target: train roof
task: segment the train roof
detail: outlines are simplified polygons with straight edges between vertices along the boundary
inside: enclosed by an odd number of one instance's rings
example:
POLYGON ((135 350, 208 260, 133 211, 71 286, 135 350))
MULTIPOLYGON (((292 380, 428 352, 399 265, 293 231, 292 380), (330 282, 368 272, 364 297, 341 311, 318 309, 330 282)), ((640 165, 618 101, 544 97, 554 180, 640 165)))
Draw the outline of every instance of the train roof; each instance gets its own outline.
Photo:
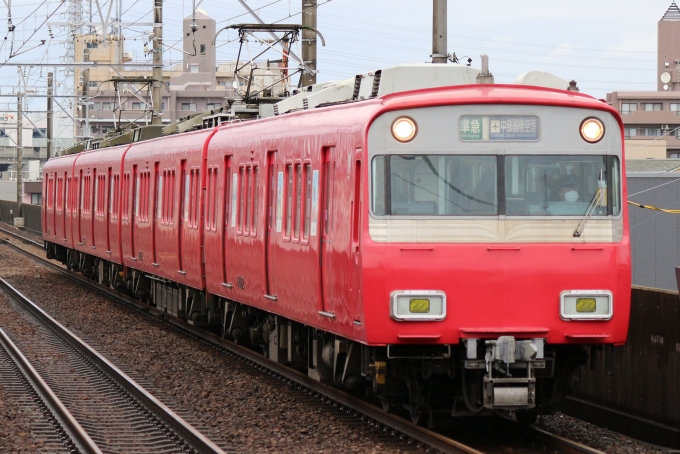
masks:
POLYGON ((403 64, 357 75, 352 78, 312 85, 298 89, 292 95, 277 102, 277 98, 239 100, 231 99, 223 107, 184 118, 178 122, 166 127, 151 126, 118 132, 115 136, 104 139, 81 142, 66 150, 62 154, 78 153, 95 149, 147 140, 167 135, 204 129, 211 129, 222 124, 274 117, 286 116, 300 112, 318 112, 318 108, 345 107, 349 104, 367 106, 367 101, 373 100, 382 106, 378 110, 416 107, 424 102, 429 105, 450 104, 497 104, 516 103, 591 108, 616 113, 606 103, 579 92, 574 81, 570 82, 550 74, 538 71, 523 74, 515 81, 515 85, 503 84, 493 84, 493 76, 488 70, 486 56, 482 56, 483 70, 459 64, 403 64))

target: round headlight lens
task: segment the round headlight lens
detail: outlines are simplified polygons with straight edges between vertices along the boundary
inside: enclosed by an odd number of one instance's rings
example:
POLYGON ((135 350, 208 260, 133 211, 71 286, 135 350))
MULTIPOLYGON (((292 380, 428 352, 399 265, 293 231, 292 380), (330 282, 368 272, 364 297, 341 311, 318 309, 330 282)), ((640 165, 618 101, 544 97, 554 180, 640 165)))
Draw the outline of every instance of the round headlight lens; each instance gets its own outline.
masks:
POLYGON ((600 141, 604 137, 605 130, 603 122, 596 118, 593 117, 585 119, 581 124, 580 131, 582 137, 586 142, 591 143, 595 143, 600 141))
POLYGON ((415 136, 417 132, 417 127, 415 123, 411 118, 405 117, 400 117, 393 122, 392 129, 392 133, 396 140, 403 142, 407 142, 412 140, 415 136))

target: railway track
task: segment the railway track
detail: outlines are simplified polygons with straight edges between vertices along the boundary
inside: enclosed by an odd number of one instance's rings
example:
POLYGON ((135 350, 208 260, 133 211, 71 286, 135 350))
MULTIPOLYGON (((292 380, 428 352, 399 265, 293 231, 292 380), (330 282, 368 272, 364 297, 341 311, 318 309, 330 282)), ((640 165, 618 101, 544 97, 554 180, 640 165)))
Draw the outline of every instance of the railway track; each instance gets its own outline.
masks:
POLYGON ((56 321, 4 280, 0 278, 0 288, 38 320, 39 341, 33 344, 33 356, 59 358, 53 361, 36 361, 34 368, 4 334, 2 342, 5 349, 15 362, 60 427, 70 440, 65 443, 71 450, 86 453, 115 452, 168 452, 187 451, 199 453, 223 453, 224 451, 181 417, 167 407, 104 357, 56 321), (42 369, 43 379, 35 370, 42 369), (35 346, 41 354, 36 355, 35 346))
MULTIPOLYGON (((297 371, 273 362, 250 350, 235 344, 218 336, 195 327, 175 318, 169 317, 163 312, 99 284, 81 275, 69 271, 65 268, 43 257, 9 242, 5 241, 8 246, 25 255, 97 292, 115 300, 145 315, 159 319, 188 336, 198 339, 239 360, 268 374, 330 406, 335 407, 350 417, 387 435, 401 439, 408 446, 428 452, 463 453, 480 453, 476 449, 439 433, 415 425, 399 416, 385 412, 377 407, 335 388, 331 388, 311 379, 297 371)), ((566 454, 579 453, 602 454, 600 451, 536 428, 529 428, 529 434, 544 446, 548 446, 555 451, 566 454)), ((42 247, 41 244, 10 231, 0 228, 0 233, 7 234, 27 244, 42 247)))

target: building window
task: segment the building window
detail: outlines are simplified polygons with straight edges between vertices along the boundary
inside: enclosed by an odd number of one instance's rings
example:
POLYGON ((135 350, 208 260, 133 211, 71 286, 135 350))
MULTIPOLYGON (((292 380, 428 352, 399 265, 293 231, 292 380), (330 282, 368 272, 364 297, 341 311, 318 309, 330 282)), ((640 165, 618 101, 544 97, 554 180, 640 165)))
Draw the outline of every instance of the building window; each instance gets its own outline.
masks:
POLYGON ((222 106, 221 105, 217 103, 208 103, 206 106, 206 110, 212 110, 217 109, 222 106))
POLYGON ((621 114, 624 115, 628 115, 637 110, 637 104, 635 103, 622 103, 621 106, 621 114))
POLYGON ((674 112, 678 112, 680 109, 677 108, 680 107, 680 104, 676 103, 671 103, 669 107, 669 110, 674 112))
POLYGON ((662 103, 643 103, 643 110, 646 111, 661 111, 662 109, 662 103))
POLYGON ((33 129, 32 137, 35 138, 46 138, 47 130, 46 128, 41 128, 39 129, 33 129))
POLYGON ((91 103, 91 105, 90 109, 93 110, 100 110, 100 103, 98 102, 93 102, 95 103, 91 103))
POLYGON ((114 103, 112 102, 101 102, 102 110, 114 110, 114 103))
POLYGON ((165 102, 162 102, 161 110, 165 110, 165 102))
POLYGON ((198 73, 199 71, 199 69, 198 64, 191 64, 190 67, 190 72, 193 73, 198 73))
POLYGON ((641 130, 642 136, 651 137, 657 137, 661 136, 662 132, 661 133, 661 128, 644 128, 641 130))
POLYGON ((138 102, 133 102, 132 105, 132 109, 135 110, 145 110, 146 108, 146 103, 138 102))
POLYGON ((86 48, 90 49, 94 49, 98 48, 98 43, 94 42, 96 43, 86 43, 86 48))
POLYGON ((673 153, 669 153, 668 158, 672 159, 676 159, 680 158, 680 153, 676 152, 671 152, 673 153))
POLYGON ((92 88, 97 88, 99 84, 97 83, 99 82, 94 81, 90 81, 89 83, 89 87, 92 88))
POLYGON ((182 103, 181 107, 183 111, 196 111, 197 109, 196 103, 182 103))
POLYGON ((201 56, 205 56, 206 54, 206 45, 204 44, 200 44, 200 54, 201 56))
POLYGON ((631 138, 637 136, 637 128, 624 128, 624 137, 627 138, 631 138))
POLYGON ((31 204, 34 205, 41 205, 42 201, 42 194, 40 193, 31 193, 31 204))

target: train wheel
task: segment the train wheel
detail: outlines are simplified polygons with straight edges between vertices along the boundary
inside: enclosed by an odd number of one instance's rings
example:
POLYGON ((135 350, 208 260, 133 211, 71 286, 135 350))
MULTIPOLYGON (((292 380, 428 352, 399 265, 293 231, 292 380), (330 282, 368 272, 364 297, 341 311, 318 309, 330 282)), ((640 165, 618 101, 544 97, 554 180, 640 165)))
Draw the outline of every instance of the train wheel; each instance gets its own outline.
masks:
POLYGON ((394 406, 391 400, 387 398, 383 397, 381 397, 381 401, 383 410, 388 413, 393 411, 394 410, 394 406))

